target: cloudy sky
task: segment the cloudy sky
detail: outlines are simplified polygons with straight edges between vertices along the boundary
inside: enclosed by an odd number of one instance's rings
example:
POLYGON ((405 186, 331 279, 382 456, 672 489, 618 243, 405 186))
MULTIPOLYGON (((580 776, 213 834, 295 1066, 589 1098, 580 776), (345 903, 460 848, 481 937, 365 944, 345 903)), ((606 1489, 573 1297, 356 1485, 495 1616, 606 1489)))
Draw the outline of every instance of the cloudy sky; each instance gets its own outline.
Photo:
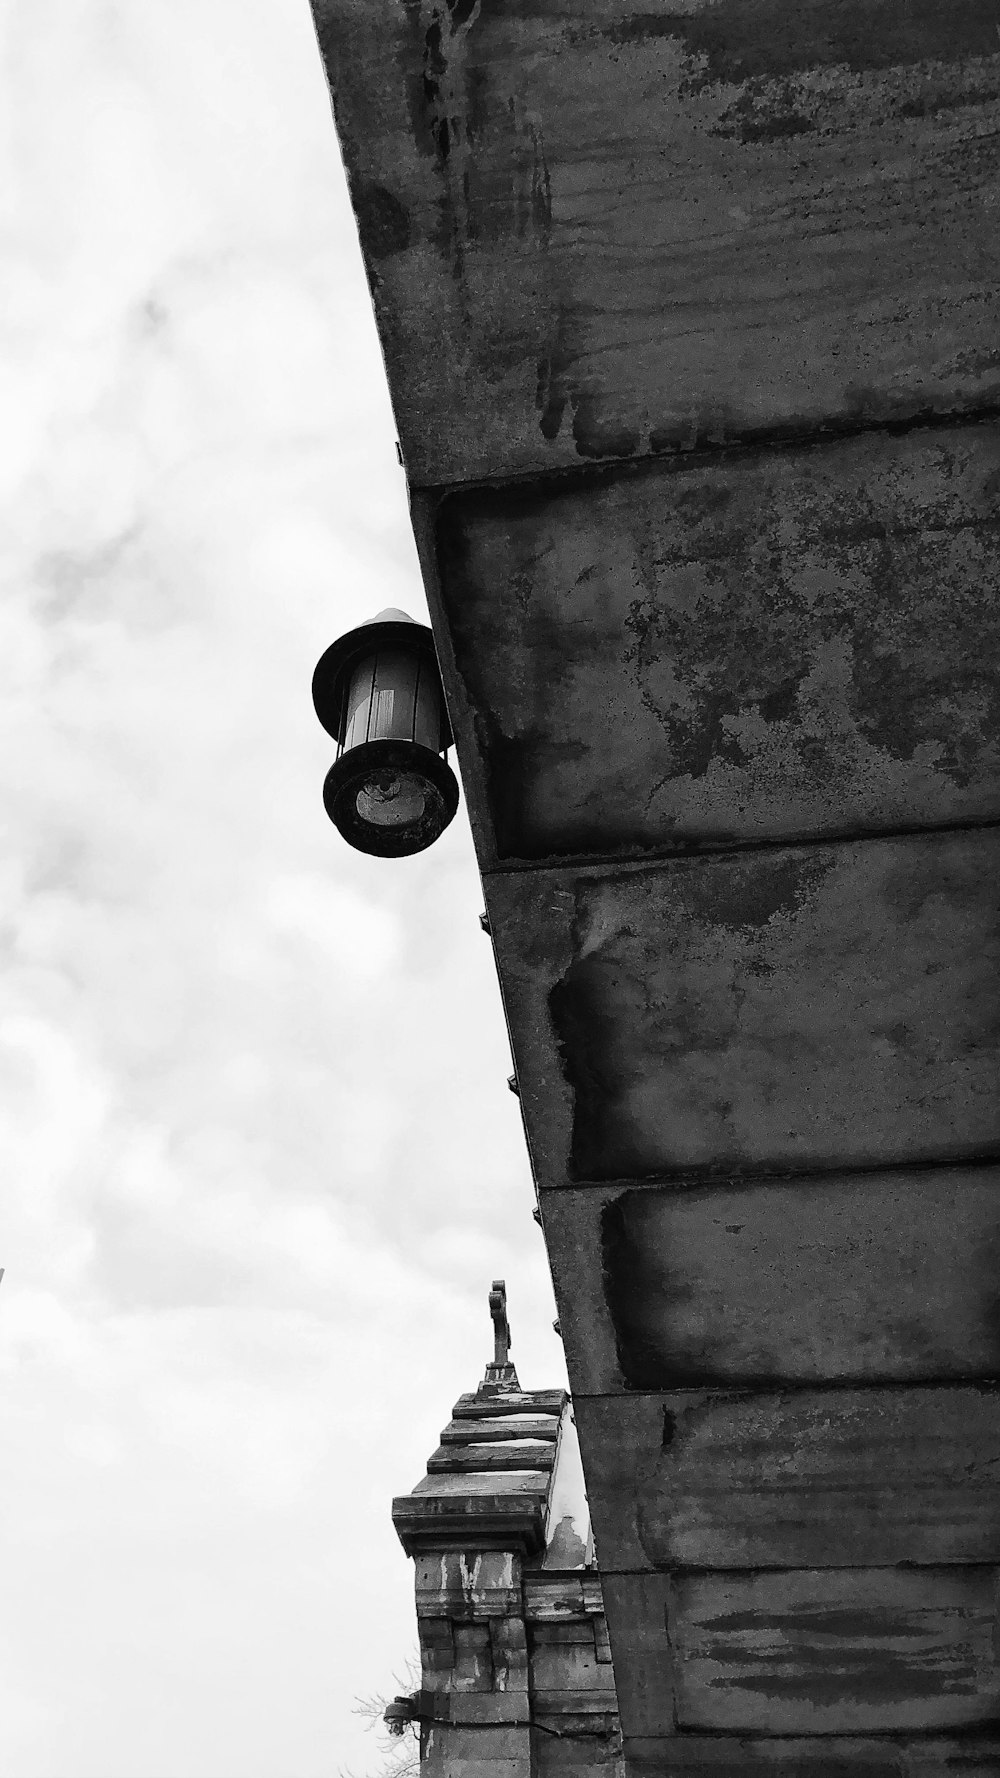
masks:
POLYGON ((458 1392, 475 1385, 490 1349, 487 1287, 506 1275, 522 1382, 541 1388, 564 1380, 509 1061, 465 811, 421 859, 381 863, 348 852, 325 819, 319 793, 331 750, 309 703, 313 661, 335 635, 388 603, 424 615, 393 423, 306 0, 0 0, 0 572, 0 800, 4 819, 0 1023, 0 1573, 0 1768, 5 1778, 329 1778, 376 1769, 379 1757, 350 1708, 356 1696, 391 1687, 414 1643, 411 1572, 389 1525, 390 1496, 413 1485, 458 1392))

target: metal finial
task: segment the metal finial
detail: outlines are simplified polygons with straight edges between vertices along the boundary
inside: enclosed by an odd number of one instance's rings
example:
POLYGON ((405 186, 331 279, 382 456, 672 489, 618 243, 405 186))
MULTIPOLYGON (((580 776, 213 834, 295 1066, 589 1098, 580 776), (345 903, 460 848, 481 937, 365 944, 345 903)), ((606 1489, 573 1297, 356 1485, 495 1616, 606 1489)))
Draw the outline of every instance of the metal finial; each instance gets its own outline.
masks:
POLYGON ((489 1297, 489 1306, 494 1327, 495 1347, 494 1363, 499 1367, 507 1364, 512 1344, 509 1323, 506 1310, 506 1289, 504 1280, 494 1280, 489 1297))
POLYGON ((505 1280, 494 1280, 489 1295, 489 1307, 494 1330, 494 1360, 487 1365, 484 1379, 479 1390, 479 1394, 521 1393, 515 1369, 509 1358, 512 1342, 508 1317, 505 1280))

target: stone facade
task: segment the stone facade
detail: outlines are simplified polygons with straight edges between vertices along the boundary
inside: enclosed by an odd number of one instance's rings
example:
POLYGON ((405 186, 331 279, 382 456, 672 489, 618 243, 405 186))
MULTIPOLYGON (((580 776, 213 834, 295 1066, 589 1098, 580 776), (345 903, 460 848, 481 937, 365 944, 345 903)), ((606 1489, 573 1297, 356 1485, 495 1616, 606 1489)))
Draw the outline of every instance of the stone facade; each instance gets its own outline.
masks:
POLYGON ((597 1569, 572 1405, 564 1391, 522 1391, 505 1351, 475 1394, 462 1395, 417 1488, 393 1502, 393 1519, 405 1551, 413 1557, 422 1684, 412 1707, 420 1722, 422 1768, 430 1778, 624 1778, 617 1701, 600 1578, 597 1569))

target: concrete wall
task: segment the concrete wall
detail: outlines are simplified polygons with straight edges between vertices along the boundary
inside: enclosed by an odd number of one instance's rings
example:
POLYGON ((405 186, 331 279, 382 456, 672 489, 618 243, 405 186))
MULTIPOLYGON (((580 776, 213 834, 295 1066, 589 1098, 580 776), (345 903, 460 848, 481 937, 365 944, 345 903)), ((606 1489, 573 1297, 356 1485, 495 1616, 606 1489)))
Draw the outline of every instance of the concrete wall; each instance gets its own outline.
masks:
POLYGON ((998 1646, 998 1034, 1000 363, 998 348, 1000 45, 988 0, 684 0, 313 0, 388 366, 417 535, 485 892, 581 1436, 630 1774, 920 1778, 1000 1772, 998 1646))
POLYGON ((974 410, 1000 395, 994 243, 997 191, 990 141, 1000 113, 995 13, 986 0, 901 6, 895 1, 694 0, 669 10, 628 0, 312 0, 377 308, 408 474, 419 487, 520 475, 787 430, 797 433, 974 410))

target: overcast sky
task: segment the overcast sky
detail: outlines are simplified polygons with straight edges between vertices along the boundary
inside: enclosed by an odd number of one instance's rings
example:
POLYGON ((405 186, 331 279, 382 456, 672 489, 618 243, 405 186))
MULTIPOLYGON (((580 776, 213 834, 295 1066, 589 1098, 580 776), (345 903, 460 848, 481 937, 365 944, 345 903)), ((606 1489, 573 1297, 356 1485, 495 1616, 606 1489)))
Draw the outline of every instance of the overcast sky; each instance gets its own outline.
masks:
POLYGON ((307 0, 0 0, 0 315, 2 967, 0 1002, 0 1263, 0 1772, 4 1778, 329 1778, 378 1765, 351 1701, 392 1684, 415 1642, 411 1571, 388 1520, 391 1495, 413 1486, 459 1391, 475 1386, 491 1348, 487 1288, 506 1275, 521 1382, 549 1387, 565 1377, 516 1102, 504 1084, 511 1065, 464 806, 444 839, 417 860, 379 863, 349 852, 325 819, 319 792, 332 750, 310 707, 313 662, 336 634, 387 604, 424 616, 395 434, 307 0))

